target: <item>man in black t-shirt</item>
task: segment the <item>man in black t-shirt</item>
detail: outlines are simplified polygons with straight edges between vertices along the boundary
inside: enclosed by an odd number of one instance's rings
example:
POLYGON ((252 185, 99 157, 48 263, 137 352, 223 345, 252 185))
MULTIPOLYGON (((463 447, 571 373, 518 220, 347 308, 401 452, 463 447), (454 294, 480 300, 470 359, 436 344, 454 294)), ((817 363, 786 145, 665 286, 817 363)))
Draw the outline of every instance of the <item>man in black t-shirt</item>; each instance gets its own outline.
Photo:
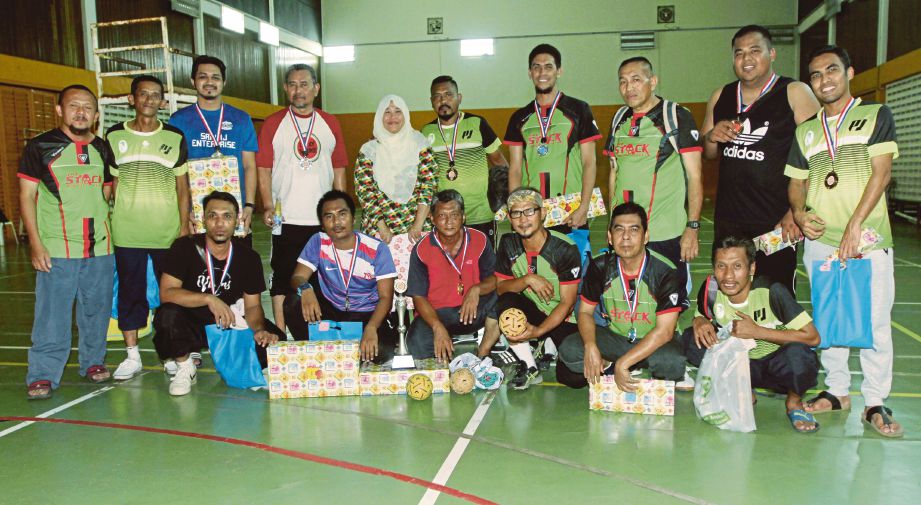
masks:
POLYGON ((222 328, 246 326, 253 330, 258 357, 262 366, 267 366, 264 347, 284 337, 284 333, 265 318, 260 299, 265 286, 260 256, 240 239, 232 238, 239 214, 239 205, 232 194, 214 191, 203 200, 205 233, 176 239, 165 256, 160 284, 161 305, 154 319, 154 344, 161 359, 176 359, 178 370, 169 387, 170 394, 176 396, 188 394, 196 378, 196 367, 188 355, 208 346, 205 326, 215 324, 222 328))

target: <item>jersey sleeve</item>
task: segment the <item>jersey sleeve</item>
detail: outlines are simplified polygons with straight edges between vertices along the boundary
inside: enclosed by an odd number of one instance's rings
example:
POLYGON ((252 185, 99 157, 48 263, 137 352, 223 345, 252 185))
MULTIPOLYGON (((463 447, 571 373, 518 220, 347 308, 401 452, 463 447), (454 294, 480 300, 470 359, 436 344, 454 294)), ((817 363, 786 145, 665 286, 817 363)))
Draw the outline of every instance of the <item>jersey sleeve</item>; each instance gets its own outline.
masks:
POLYGON ((584 143, 593 142, 601 139, 600 132, 590 107, 587 103, 583 103, 579 114, 580 116, 580 130, 578 134, 579 143, 584 143))
POLYGON ((266 290, 266 286, 262 263, 258 253, 252 252, 247 270, 247 275, 245 284, 243 287, 243 293, 249 295, 256 295, 260 294, 266 290))
POLYGON ((798 132, 792 143, 784 173, 788 177, 795 179, 808 179, 809 167, 808 161, 802 151, 800 144, 798 132))
POLYGON ((496 260, 495 274, 498 278, 507 280, 515 277, 512 271, 512 262, 508 253, 509 240, 505 238, 507 237, 511 240, 511 235, 507 234, 500 239, 496 260))
MULTIPOLYGON (((606 140, 602 150, 603 154, 609 157, 613 158, 615 157, 616 135, 616 125, 613 124, 613 117, 612 119, 612 124, 610 128, 609 134, 606 140)), ((615 112, 615 116, 617 115, 615 112)))
POLYGON ((702 152, 703 148, 699 139, 700 135, 695 121, 689 110, 683 107, 677 107, 678 134, 677 143, 681 154, 692 152, 702 152))
POLYGON ((555 266, 560 284, 567 284, 578 283, 581 279, 581 268, 582 262, 578 248, 573 244, 566 243, 566 247, 561 248, 561 253, 557 261, 555 266))
POLYGON ((256 163, 257 167, 268 169, 272 169, 274 165, 274 150, 273 141, 281 120, 282 116, 273 115, 268 117, 263 124, 258 137, 258 151, 256 155, 256 163))
MULTIPOLYGON (((115 129, 118 125, 111 125, 106 131, 103 138, 106 145, 111 149, 112 147, 111 143, 109 139, 110 135, 115 129)), ((119 177, 119 174, 117 160, 115 160, 113 155, 113 160, 111 166, 109 167, 109 171, 113 177, 119 177)))
POLYGON ((711 275, 707 275, 701 284, 697 294, 697 299, 695 317, 703 317, 712 321, 713 315, 710 307, 715 303, 710 294, 710 282, 715 283, 715 279, 711 275))
POLYGON ((374 268, 375 278, 378 280, 396 277, 397 273, 391 252, 385 242, 379 242, 374 261, 374 268))
POLYGON ((241 151, 254 152, 258 152, 259 148, 255 129, 251 118, 247 115, 244 115, 245 120, 242 121, 243 129, 241 140, 241 151))
POLYGON ((657 302, 656 313, 660 315, 666 313, 680 311, 687 307, 688 303, 686 297, 682 292, 678 274, 674 268, 664 268, 659 277, 654 295, 657 302))
POLYGON ((18 177, 37 183, 41 181, 42 172, 45 168, 39 148, 38 143, 34 141, 29 141, 24 150, 20 162, 19 170, 17 174, 18 177))
POLYGON ((519 113, 516 112, 510 117, 505 135, 503 141, 505 144, 509 145, 524 146, 524 139, 520 127, 522 122, 519 113))
POLYGON ((482 146, 488 155, 499 149, 501 142, 491 127, 485 119, 480 116, 479 121, 480 134, 482 141, 482 146))
POLYGON ((410 262, 406 294, 409 296, 427 296, 429 292, 429 274, 427 265, 421 259, 418 251, 421 239, 413 248, 410 258, 410 262))
POLYGON ((484 239, 486 241, 483 252, 480 256, 478 263, 478 266, 480 274, 480 281, 481 281, 495 274, 496 266, 496 256, 491 246, 491 244, 488 238, 484 239))
POLYGON ((180 151, 174 169, 174 176, 179 177, 188 173, 188 146, 184 134, 178 128, 176 133, 180 136, 179 147, 180 151))
POLYGON ((98 144, 98 148, 103 159, 104 164, 103 171, 103 185, 112 185, 114 178, 112 167, 116 167, 116 174, 117 172, 117 166, 114 153, 108 143, 108 142, 100 140, 98 144))
POLYGON ((336 144, 332 154, 331 161, 334 169, 344 169, 348 164, 348 158, 345 141, 342 132, 340 124, 335 116, 326 113, 324 116, 331 131, 332 131, 336 144))
POLYGON ((314 234, 306 244, 298 257, 297 262, 310 268, 316 272, 318 268, 320 260, 320 245, 321 239, 320 234, 314 234))
POLYGON ((182 281, 185 279, 188 267, 195 262, 189 260, 189 254, 195 254, 192 240, 186 237, 182 237, 175 240, 164 256, 162 264, 162 272, 182 281))
POLYGON ((770 286, 769 295, 771 310, 789 330, 799 330, 808 325, 813 320, 804 309, 795 299, 788 289, 779 283, 775 283, 770 286))
POLYGON ((881 105, 878 111, 874 130, 868 142, 868 148, 870 157, 892 154, 894 159, 899 157, 898 147, 896 141, 896 133, 894 120, 890 110, 886 105, 881 105))
POLYGON ((597 305, 600 301, 602 294, 605 273, 601 269, 598 264, 600 260, 603 264, 604 255, 589 262, 584 280, 581 289, 581 298, 582 302, 592 305, 597 305))

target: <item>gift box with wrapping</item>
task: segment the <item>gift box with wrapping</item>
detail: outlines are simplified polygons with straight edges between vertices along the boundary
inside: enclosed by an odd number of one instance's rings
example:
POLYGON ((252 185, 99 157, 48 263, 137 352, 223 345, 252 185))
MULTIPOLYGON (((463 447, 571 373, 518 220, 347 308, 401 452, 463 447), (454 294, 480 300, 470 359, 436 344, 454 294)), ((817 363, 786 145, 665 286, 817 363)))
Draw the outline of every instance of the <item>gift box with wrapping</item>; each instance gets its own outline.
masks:
POLYGON ((590 384, 589 393, 589 409, 594 410, 599 410, 654 415, 663 415, 674 416, 674 410, 675 382, 671 381, 648 379, 640 379, 635 392, 631 393, 624 392, 618 388, 612 375, 602 375, 599 384, 590 384))
POLYGON ((381 395, 406 394, 406 384, 409 377, 414 374, 421 373, 429 377, 433 384, 433 393, 450 393, 450 373, 447 366, 436 362, 434 358, 415 360, 416 368, 412 369, 391 370, 388 364, 380 365, 368 363, 362 364, 359 377, 359 394, 364 396, 381 395))
POLYGON ((359 394, 358 383, 360 354, 358 341, 297 341, 295 342, 281 342, 271 345, 267 349, 269 379, 268 383, 270 399, 288 398, 346 396, 359 394))
MULTIPOLYGON (((544 227, 551 227, 563 224, 570 214, 580 207, 582 198, 580 193, 571 193, 565 195, 547 198, 543 200, 543 207, 547 212, 544 222, 544 227)), ((587 217, 592 218, 606 215, 605 203, 599 188, 594 188, 590 199, 587 217)), ((495 220, 500 221, 508 218, 508 208, 504 206, 495 214, 495 220)))
MULTIPOLYGON (((221 191, 231 193, 242 206, 240 183, 240 175, 237 158, 233 155, 189 160, 187 165, 192 205, 192 219, 195 224, 194 233, 204 233, 204 210, 202 202, 203 198, 214 191, 221 191)), ((239 219, 234 235, 240 237, 246 235, 243 225, 243 220, 239 219)))

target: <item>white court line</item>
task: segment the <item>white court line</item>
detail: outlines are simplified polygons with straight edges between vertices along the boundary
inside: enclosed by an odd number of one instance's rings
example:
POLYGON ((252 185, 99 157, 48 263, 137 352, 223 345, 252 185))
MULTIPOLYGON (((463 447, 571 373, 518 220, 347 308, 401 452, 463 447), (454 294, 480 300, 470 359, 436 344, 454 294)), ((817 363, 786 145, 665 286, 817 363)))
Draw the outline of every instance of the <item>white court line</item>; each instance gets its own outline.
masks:
MULTIPOLYGON (((482 421, 495 396, 495 391, 491 391, 483 400, 477 408, 463 431, 463 436, 459 437, 457 441, 434 478, 432 482, 441 485, 445 485, 450 477, 475 432, 482 421)), ((433 505, 441 493, 429 488, 418 504, 421 505, 433 505)))
MULTIPOLYGON (((49 417, 66 409, 102 394, 110 390, 114 389, 114 386, 107 386, 78 398, 72 401, 33 417, 44 418, 49 417)), ((0 432, 0 438, 24 428, 36 422, 37 421, 25 421, 0 432)))
POLYGON ((921 267, 921 264, 915 263, 896 256, 896 257, 893 258, 897 261, 901 261, 906 265, 899 265, 902 266, 906 266, 921 267))
POLYGON ((11 294, 15 295, 22 294, 30 294, 34 295, 35 291, 0 291, 0 294, 11 294))
MULTIPOLYGON (((31 348, 30 346, 0 346, 0 350, 27 350, 31 348)), ((123 347, 121 348, 107 348, 106 351, 109 352, 117 352, 119 351, 124 352, 127 350, 123 347)), ((142 352, 153 353, 157 350, 153 349, 140 348, 138 352, 142 352)), ((78 351, 78 347, 72 347, 71 350, 74 351, 78 351)))

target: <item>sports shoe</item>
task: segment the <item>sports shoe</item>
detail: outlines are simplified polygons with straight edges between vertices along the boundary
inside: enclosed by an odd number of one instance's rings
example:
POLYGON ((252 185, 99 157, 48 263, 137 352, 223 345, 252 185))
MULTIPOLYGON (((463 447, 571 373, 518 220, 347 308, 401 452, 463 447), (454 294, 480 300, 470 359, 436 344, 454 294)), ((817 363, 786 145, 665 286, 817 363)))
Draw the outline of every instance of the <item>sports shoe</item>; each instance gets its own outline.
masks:
POLYGON ((202 357, 201 353, 197 352, 191 352, 189 355, 189 359, 193 362, 196 368, 200 368, 202 365, 202 357))
POLYGON ((693 391, 695 387, 695 381, 689 374, 689 369, 687 366, 683 379, 675 384, 675 389, 679 391, 693 391))
POLYGON ((178 365, 173 359, 169 359, 163 362, 164 371, 170 376, 175 376, 178 370, 178 365))
POLYGON ((115 380, 123 381, 128 380, 136 376, 142 372, 143 368, 142 361, 130 358, 126 358, 117 368, 113 376, 115 380))
POLYGON ((543 379, 541 372, 535 367, 527 367, 525 363, 521 362, 519 364, 517 372, 515 376, 509 383, 514 390, 526 390, 531 384, 541 384, 543 379))
POLYGON ((556 360, 556 355, 549 353, 545 353, 540 355, 536 361, 538 370, 543 371, 547 371, 556 360))
POLYGON ((180 396, 188 394, 191 390, 191 386, 196 382, 197 375, 197 371, 190 359, 178 366, 178 370, 176 374, 171 380, 169 387, 169 393, 174 396, 180 396))

